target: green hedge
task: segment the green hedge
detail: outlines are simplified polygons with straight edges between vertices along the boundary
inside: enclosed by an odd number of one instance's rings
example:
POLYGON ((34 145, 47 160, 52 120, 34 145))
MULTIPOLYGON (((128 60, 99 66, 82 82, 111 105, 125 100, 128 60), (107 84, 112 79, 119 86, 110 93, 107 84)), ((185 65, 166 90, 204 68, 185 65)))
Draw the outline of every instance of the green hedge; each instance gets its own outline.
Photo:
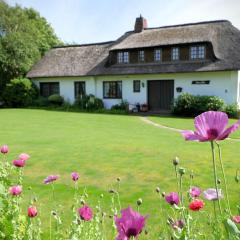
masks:
POLYGON ((214 111, 224 111, 231 117, 236 117, 238 112, 238 108, 236 104, 230 105, 226 105, 223 99, 220 98, 215 96, 201 96, 199 95, 195 96, 188 93, 183 93, 176 99, 175 99, 173 107, 173 113, 177 115, 188 116, 195 116, 203 112, 211 110, 214 111))

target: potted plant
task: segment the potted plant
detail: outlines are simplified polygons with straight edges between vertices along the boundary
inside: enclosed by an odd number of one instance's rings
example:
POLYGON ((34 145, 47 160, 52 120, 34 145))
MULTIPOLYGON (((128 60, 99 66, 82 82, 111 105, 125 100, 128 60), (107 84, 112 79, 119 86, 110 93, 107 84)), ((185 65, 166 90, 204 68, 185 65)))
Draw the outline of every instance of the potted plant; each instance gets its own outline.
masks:
POLYGON ((148 105, 145 103, 141 105, 141 111, 143 112, 147 112, 148 110, 148 105))

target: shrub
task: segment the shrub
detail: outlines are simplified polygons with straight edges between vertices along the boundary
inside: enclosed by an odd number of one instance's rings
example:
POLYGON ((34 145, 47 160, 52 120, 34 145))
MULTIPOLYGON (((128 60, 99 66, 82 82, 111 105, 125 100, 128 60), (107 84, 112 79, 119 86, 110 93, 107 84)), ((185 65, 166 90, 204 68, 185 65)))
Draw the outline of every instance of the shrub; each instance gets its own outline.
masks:
POLYGON ((127 111, 128 110, 128 106, 129 104, 126 100, 122 100, 119 104, 113 105, 111 108, 111 110, 122 110, 127 111))
POLYGON ((54 94, 48 97, 48 102, 53 105, 56 106, 61 106, 64 102, 64 98, 61 96, 57 94, 54 94))
POLYGON ((89 95, 79 96, 76 100, 74 104, 77 108, 85 110, 96 110, 103 109, 104 107, 103 101, 100 99, 95 97, 95 96, 91 94, 89 95))
POLYGON ((26 78, 15 78, 17 79, 12 79, 9 84, 8 83, 3 93, 3 97, 4 105, 8 107, 24 107, 30 105, 33 101, 33 99, 37 97, 37 91, 36 89, 30 80, 26 78))
POLYGON ((199 96, 201 95, 194 96, 190 94, 186 93, 184 93, 177 98, 174 103, 173 112, 174 113, 178 115, 191 116, 195 116, 203 112, 211 110, 214 111, 224 111, 225 104, 223 100, 221 98, 214 96, 199 96))
POLYGON ((237 118, 238 117, 238 113, 239 109, 237 104, 229 104, 228 106, 227 104, 224 111, 228 114, 229 117, 237 118))
POLYGON ((42 97, 40 95, 40 97, 34 100, 33 102, 33 106, 41 107, 45 107, 49 105, 49 103, 48 98, 42 97))

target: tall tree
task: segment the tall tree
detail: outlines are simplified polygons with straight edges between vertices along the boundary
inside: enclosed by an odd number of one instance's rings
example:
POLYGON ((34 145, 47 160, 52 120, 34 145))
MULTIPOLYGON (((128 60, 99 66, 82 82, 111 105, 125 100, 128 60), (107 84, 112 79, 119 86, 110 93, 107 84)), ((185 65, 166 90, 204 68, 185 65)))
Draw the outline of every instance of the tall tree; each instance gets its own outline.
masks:
POLYGON ((14 78, 25 76, 33 64, 38 61, 45 52, 52 47, 61 43, 54 32, 53 28, 48 23, 45 18, 41 17, 38 12, 31 8, 23 8, 17 5, 13 7, 9 6, 4 0, 0 0, 0 95, 7 83, 14 78))

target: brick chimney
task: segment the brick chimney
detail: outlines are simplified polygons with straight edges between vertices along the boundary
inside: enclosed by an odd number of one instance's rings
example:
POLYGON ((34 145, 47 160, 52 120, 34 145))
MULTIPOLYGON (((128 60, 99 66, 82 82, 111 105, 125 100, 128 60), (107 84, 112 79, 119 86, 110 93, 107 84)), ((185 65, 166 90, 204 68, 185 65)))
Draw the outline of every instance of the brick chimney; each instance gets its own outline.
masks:
POLYGON ((147 28, 147 20, 140 15, 140 17, 136 18, 134 30, 136 33, 142 32, 143 30, 147 28))

